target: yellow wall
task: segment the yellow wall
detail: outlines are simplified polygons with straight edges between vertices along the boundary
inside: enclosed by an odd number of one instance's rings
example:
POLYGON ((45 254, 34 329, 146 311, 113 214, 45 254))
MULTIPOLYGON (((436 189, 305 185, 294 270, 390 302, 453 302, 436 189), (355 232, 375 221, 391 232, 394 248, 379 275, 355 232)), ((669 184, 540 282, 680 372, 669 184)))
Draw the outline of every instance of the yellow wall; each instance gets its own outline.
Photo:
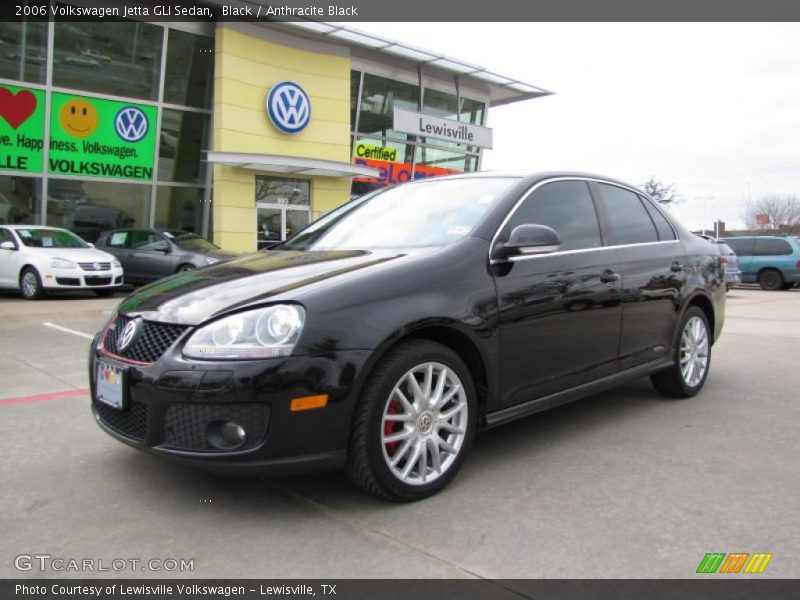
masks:
MULTIPOLYGON (((323 54, 281 45, 241 33, 223 25, 216 32, 214 119, 214 151, 270 154, 350 162, 350 59, 346 57, 323 54), (311 103, 311 120, 304 130, 296 134, 284 134, 269 121, 265 106, 266 97, 272 85, 285 80, 296 82, 308 93, 311 103)), ((255 175, 261 173, 252 170, 214 165, 213 214, 214 241, 223 248, 236 251, 256 250, 255 175)), ((346 202, 350 194, 350 178, 312 177, 312 219, 346 202)))

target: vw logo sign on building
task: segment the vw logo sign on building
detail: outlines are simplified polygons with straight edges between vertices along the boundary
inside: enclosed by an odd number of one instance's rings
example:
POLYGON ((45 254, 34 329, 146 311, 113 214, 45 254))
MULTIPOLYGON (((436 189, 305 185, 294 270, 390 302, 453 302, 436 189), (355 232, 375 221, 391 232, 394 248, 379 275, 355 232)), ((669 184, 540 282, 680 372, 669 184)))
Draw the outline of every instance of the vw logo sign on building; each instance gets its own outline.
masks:
POLYGON ((274 85, 268 95, 266 105, 268 115, 270 119, 277 128, 286 133, 297 133, 303 130, 309 123, 311 114, 311 107, 309 98, 305 91, 298 85, 292 82, 284 81, 274 85))
POLYGON ((116 132, 121 139, 128 142, 137 142, 143 138, 147 133, 149 125, 147 117, 139 108, 132 106, 128 106, 121 109, 116 115, 114 124, 116 132))

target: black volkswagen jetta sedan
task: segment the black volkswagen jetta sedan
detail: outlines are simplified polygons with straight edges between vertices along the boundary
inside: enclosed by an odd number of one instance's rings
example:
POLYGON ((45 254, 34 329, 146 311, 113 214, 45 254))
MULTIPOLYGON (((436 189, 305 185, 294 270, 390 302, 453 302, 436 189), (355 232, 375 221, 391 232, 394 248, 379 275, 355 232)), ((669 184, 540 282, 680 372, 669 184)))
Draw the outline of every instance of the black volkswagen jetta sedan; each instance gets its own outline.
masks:
POLYGON ((689 397, 701 390, 709 371, 712 346, 724 324, 725 276, 718 249, 684 229, 635 187, 603 177, 570 173, 481 173, 417 181, 365 195, 326 215, 277 248, 171 277, 142 288, 121 303, 93 343, 90 361, 93 411, 100 426, 111 435, 139 449, 218 471, 266 474, 342 468, 362 489, 389 500, 416 500, 438 492, 455 477, 477 432, 648 375, 657 391, 671 397, 689 397))

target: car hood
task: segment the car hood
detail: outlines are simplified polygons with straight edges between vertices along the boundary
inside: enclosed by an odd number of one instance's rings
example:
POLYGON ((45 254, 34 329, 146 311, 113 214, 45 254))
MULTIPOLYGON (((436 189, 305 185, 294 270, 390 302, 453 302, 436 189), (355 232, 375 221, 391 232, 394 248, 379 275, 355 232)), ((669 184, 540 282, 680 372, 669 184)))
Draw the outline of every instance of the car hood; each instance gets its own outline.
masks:
POLYGON ((116 258, 107 252, 93 248, 58 248, 36 247, 34 248, 26 247, 25 251, 33 256, 51 258, 60 258, 76 262, 110 262, 116 258))
POLYGON ((255 252, 218 265, 178 274, 143 287, 120 304, 117 311, 126 314, 137 314, 148 320, 191 325, 197 325, 218 315, 253 305, 259 305, 288 293, 298 294, 303 291, 367 270, 379 264, 402 259, 409 253, 400 251, 354 251, 316 252, 278 251, 255 252))

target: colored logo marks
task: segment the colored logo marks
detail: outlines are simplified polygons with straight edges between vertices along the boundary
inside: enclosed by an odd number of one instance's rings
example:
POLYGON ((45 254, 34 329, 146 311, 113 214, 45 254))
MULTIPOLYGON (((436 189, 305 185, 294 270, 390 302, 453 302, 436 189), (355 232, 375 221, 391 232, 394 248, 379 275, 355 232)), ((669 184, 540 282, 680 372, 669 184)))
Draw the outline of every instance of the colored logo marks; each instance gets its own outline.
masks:
POLYGON ((31 91, 25 90, 20 90, 15 93, 6 87, 0 87, 0 115, 15 130, 26 121, 36 111, 37 101, 36 97, 31 91))
POLYGON ((722 573, 733 574, 743 573, 750 574, 759 574, 764 572, 767 566, 773 557, 773 553, 752 553, 728 553, 726 559, 726 553, 706 553, 695 573, 706 574, 722 573))
POLYGON ((92 104, 85 100, 78 98, 74 98, 63 104, 59 114, 59 121, 64 131, 69 135, 76 138, 84 138, 93 134, 97 129, 99 122, 99 117, 96 109, 92 104))
POLYGON ((115 118, 114 124, 117 135, 123 140, 129 142, 137 142, 146 136, 149 128, 148 120, 143 111, 136 107, 132 106, 128 106, 121 109, 117 114, 115 118))
POLYGON ((311 107, 309 98, 305 91, 298 85, 292 82, 284 81, 273 86, 268 95, 266 105, 268 116, 275 126, 285 133, 297 133, 303 130, 309 123, 311 114, 311 107))

